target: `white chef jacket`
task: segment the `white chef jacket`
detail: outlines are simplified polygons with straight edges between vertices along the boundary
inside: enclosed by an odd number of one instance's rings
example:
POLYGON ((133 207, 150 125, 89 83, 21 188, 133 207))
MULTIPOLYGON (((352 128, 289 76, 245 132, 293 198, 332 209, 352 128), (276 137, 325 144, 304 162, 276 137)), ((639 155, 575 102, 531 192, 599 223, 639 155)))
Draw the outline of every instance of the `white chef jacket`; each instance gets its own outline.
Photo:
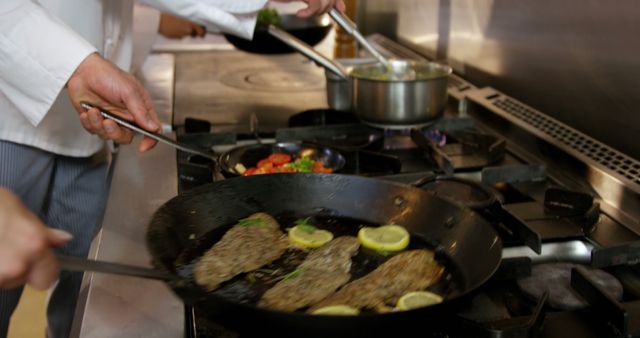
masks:
MULTIPOLYGON (((96 51, 123 69, 128 70, 131 64, 132 48, 132 0, 0 0, 0 139, 34 147, 62 155, 78 157, 90 156, 104 147, 104 141, 84 130, 64 88, 67 81, 81 62, 90 54, 96 51)), ((265 5, 266 0, 145 0, 144 2, 165 11, 191 19, 207 26, 209 31, 223 31, 249 38, 252 36, 257 11, 265 5)))

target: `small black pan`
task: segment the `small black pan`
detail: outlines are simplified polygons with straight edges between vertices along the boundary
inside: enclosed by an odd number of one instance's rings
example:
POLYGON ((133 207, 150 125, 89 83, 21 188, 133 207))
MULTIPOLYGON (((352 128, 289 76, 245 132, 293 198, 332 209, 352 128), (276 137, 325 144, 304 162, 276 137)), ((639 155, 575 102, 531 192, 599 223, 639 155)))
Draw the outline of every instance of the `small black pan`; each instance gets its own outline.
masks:
MULTIPOLYGON (((295 14, 279 14, 280 19, 278 26, 283 30, 289 33, 310 45, 314 46, 323 40, 329 33, 333 27, 331 21, 327 15, 315 16, 304 18, 297 17, 295 14)), ((259 54, 279 54, 294 53, 295 50, 269 34, 265 24, 261 23, 256 25, 252 41, 229 34, 224 34, 226 40, 239 49, 247 52, 259 54)))
POLYGON ((306 156, 314 160, 322 162, 326 167, 331 168, 333 172, 337 172, 343 168, 345 164, 345 159, 343 155, 334 149, 311 143, 295 142, 280 142, 278 143, 266 143, 237 147, 222 154, 219 158, 219 166, 224 176, 231 177, 240 175, 236 168, 240 164, 246 168, 255 167, 259 161, 266 158, 273 153, 285 153, 291 155, 293 160, 306 156))

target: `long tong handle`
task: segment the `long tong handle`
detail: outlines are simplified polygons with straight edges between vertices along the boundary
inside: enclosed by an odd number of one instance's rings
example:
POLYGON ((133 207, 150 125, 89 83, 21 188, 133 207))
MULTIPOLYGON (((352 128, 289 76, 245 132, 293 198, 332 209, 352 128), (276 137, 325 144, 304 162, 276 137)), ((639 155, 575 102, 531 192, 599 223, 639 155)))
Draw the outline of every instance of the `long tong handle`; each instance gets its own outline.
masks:
POLYGON ((296 50, 338 76, 344 80, 348 79, 348 72, 340 64, 329 59, 312 48, 307 44, 289 33, 273 25, 269 25, 268 30, 269 34, 296 50))
POLYGON ((63 255, 58 255, 56 256, 61 268, 68 271, 90 271, 111 274, 131 276, 152 279, 167 281, 175 279, 175 277, 165 272, 158 270, 108 262, 92 260, 83 258, 63 255))
POLYGON ((356 24, 333 7, 329 12, 329 14, 335 22, 347 32, 351 35, 363 46, 380 62, 386 67, 384 68, 391 70, 392 66, 388 60, 373 47, 359 31, 356 24))
POLYGON ((217 159, 215 155, 202 151, 198 150, 177 142, 163 135, 145 130, 134 122, 127 121, 108 111, 85 102, 81 102, 81 106, 86 109, 97 108, 103 117, 112 120, 118 124, 132 130, 149 137, 160 142, 171 146, 182 151, 193 154, 205 157, 217 162, 217 159))

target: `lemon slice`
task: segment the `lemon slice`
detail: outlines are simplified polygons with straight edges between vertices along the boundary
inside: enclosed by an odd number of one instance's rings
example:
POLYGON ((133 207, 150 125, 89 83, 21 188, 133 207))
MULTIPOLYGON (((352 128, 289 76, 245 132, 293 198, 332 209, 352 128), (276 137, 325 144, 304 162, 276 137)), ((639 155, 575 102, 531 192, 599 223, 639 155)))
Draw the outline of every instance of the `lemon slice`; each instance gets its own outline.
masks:
POLYGON ((434 293, 426 291, 419 291, 417 292, 410 292, 402 296, 398 301, 396 306, 398 310, 404 311, 428 306, 439 303, 443 301, 442 297, 434 293))
POLYGON ((375 228, 373 227, 364 227, 358 231, 358 239, 363 246, 370 249, 381 251, 398 251, 402 250, 408 246, 410 235, 404 227, 397 225, 386 225, 375 228))
POLYGON ((317 248, 325 244, 333 239, 333 234, 327 230, 314 229, 310 231, 305 229, 305 227, 295 226, 290 229, 288 235, 290 240, 293 244, 307 248, 317 248))
POLYGON ((345 305, 331 305, 333 306, 328 306, 320 308, 312 312, 312 314, 317 315, 341 315, 346 316, 353 315, 357 315, 360 313, 359 309, 355 308, 345 305))

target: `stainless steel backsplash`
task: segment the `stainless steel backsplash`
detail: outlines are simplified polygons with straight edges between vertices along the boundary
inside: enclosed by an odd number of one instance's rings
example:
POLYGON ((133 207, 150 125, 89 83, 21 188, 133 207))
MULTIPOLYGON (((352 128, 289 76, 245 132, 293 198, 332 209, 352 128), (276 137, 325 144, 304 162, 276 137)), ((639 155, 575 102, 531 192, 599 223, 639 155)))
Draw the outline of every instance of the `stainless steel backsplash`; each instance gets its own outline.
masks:
POLYGON ((477 86, 491 86, 532 106, 635 158, 640 159, 640 2, 635 0, 405 0, 360 0, 358 20, 361 28, 367 34, 378 32, 415 49, 429 58, 446 61, 463 77, 477 86))

